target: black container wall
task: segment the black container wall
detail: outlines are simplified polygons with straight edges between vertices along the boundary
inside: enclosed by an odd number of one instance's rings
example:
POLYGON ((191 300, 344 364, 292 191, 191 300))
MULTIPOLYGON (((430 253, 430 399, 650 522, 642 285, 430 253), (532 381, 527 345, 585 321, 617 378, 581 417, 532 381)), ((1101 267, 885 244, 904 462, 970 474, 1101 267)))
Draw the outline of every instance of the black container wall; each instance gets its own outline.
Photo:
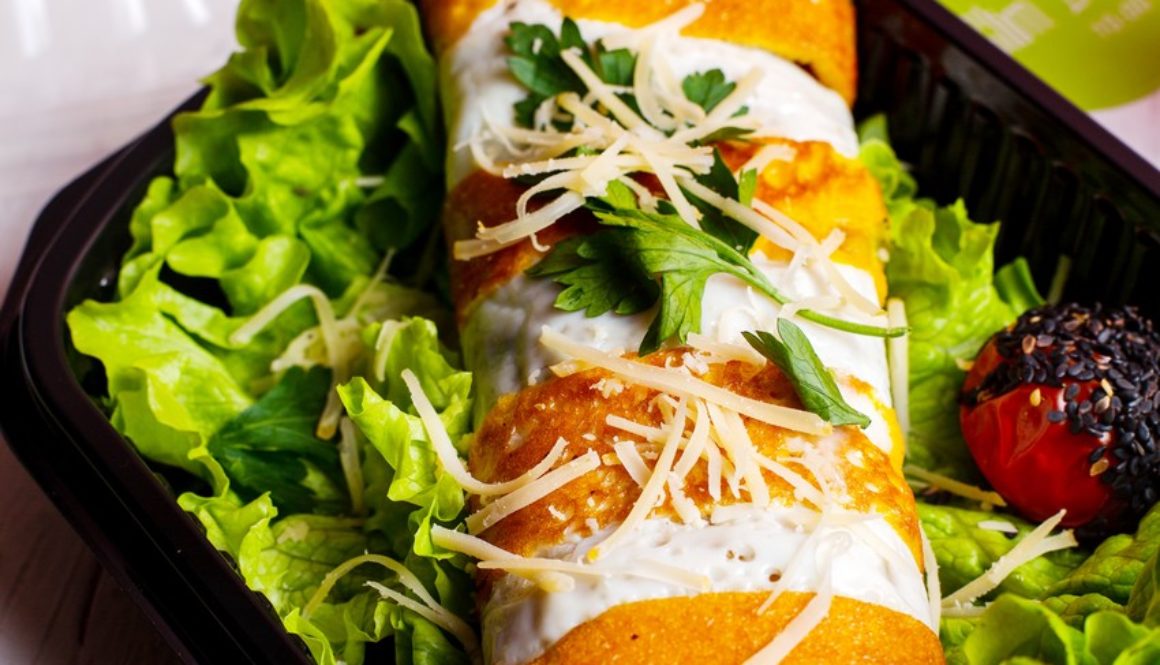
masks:
MULTIPOLYGON (((108 567, 146 609, 184 659, 192 663, 305 663, 310 661, 300 641, 287 635, 265 600, 247 590, 235 569, 206 542, 199 525, 177 507, 168 480, 148 467, 108 423, 95 398, 85 391, 101 386, 97 369, 72 352, 63 321, 64 313, 85 298, 109 299, 120 256, 127 244, 127 217, 148 179, 170 168, 173 141, 167 122, 113 156, 61 192, 39 218, 0 318, 0 382, 8 399, 0 400, 0 423, 18 456, 108 567)), ((975 220, 1003 219, 998 259, 1027 256, 1039 285, 1071 298, 1139 303, 1152 317, 1160 316, 1160 296, 1150 290, 1160 279, 1160 174, 1117 141, 930 0, 859 0, 860 89, 856 115, 887 112, 898 155, 913 165, 922 192, 941 201, 964 198, 975 220)))

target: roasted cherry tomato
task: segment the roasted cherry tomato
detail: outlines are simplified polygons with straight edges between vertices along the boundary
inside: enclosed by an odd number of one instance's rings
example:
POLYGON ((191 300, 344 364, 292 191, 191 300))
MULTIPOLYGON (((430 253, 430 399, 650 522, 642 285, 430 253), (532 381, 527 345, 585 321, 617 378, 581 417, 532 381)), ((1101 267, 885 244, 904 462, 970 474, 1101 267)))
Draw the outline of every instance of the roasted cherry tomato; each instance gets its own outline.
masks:
MULTIPOLYGON (((1097 438, 1085 432, 1072 434, 1066 418, 1051 422, 1051 412, 1066 413, 1065 387, 1027 384, 961 409, 960 418, 963 434, 978 466, 990 484, 1012 506, 1031 521, 1043 521, 1063 508, 1068 511, 1062 523, 1068 527, 1085 524, 1102 515, 1111 516, 1119 511, 1122 503, 1113 498, 1111 487, 1100 480, 1098 460, 1090 461, 1097 449, 1107 450, 1112 434, 1097 438)), ((976 388, 1002 361, 993 341, 988 343, 976 361, 964 385, 965 390, 976 388)), ((1078 384, 1077 398, 1087 398, 1098 383, 1091 381, 1078 384)))
POLYGON ((964 437, 983 475, 1005 500, 1028 519, 1040 521, 1065 508, 1064 526, 1088 526, 1091 533, 1127 529, 1157 501, 1160 479, 1160 336, 1136 309, 1069 304, 1032 309, 987 343, 969 373, 961 394, 960 420, 964 437))

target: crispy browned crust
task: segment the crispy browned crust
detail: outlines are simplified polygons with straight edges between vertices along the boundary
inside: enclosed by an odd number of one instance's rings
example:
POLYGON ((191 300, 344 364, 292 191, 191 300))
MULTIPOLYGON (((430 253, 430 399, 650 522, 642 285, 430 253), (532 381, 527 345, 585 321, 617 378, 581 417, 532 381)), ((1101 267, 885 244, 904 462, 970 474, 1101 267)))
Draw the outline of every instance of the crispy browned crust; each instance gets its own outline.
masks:
MULTIPOLYGON (((821 82, 841 95, 848 103, 852 103, 856 89, 856 62, 854 12, 850 0, 708 0, 704 16, 686 30, 687 35, 716 39, 768 50, 803 66, 821 82)), ((617 22, 634 27, 654 22, 690 4, 694 0, 551 0, 564 14, 573 18, 617 22)), ((482 11, 496 4, 496 0, 424 0, 421 4, 429 33, 439 53, 448 48, 464 34, 482 11)))
MULTIPOLYGON (((660 427, 664 419, 656 403, 659 392, 637 385, 625 385, 623 392, 605 397, 596 384, 612 376, 603 370, 592 369, 542 383, 501 399, 486 418, 471 444, 469 464, 473 475, 486 482, 502 482, 520 476, 546 456, 560 436, 569 442, 565 458, 572 459, 591 449, 604 456, 612 453, 615 440, 638 440, 643 451, 650 444, 605 423, 610 414, 643 424, 660 427)), ((590 535, 594 523, 597 529, 622 522, 641 493, 623 466, 603 466, 510 516, 482 534, 484 538, 503 549, 529 557, 544 548, 564 542, 567 533, 590 535)), ((855 427, 842 427, 835 430, 841 438, 834 460, 835 470, 844 479, 849 497, 843 504, 846 509, 882 514, 900 535, 922 569, 919 530, 913 496, 893 462, 855 427)), ((802 408, 791 384, 772 363, 760 368, 745 362, 716 363, 700 378, 744 396, 794 408, 802 408)), ((746 418, 747 430, 760 453, 777 460, 790 456, 790 438, 811 438, 746 418)), ((707 517, 713 507, 738 501, 726 488, 719 504, 709 496, 706 487, 707 469, 702 461, 687 478, 686 492, 707 517)), ((791 485, 766 472, 773 502, 796 505, 791 485)), ((640 360, 653 365, 680 365, 685 348, 654 353, 640 360)), ((673 516, 672 504, 667 500, 657 513, 673 516)), ((488 597, 487 581, 484 577, 483 599, 488 597)), ((798 466, 796 470, 808 479, 809 472, 798 466)))
MULTIPOLYGON (((661 663, 709 663, 725 665, 743 662, 769 643, 814 595, 787 591, 762 615, 756 612, 766 598, 766 593, 719 593, 636 602, 618 606, 573 629, 532 663, 536 665, 560 665, 576 663, 615 663, 623 665, 661 663)), ((787 665, 856 663, 902 665, 927 665, 945 662, 937 634, 913 618, 883 607, 844 597, 835 597, 827 617, 781 662, 787 665)))
MULTIPOLYGON (((780 141, 794 148, 793 161, 775 161, 766 168, 759 182, 757 196, 795 219, 821 241, 835 228, 844 232, 847 238, 833 256, 833 260, 866 270, 874 279, 881 299, 885 297, 886 285, 883 264, 878 254, 885 241, 887 216, 878 184, 860 161, 843 157, 827 143, 780 141)), ((449 242, 473 237, 478 225, 493 226, 514 219, 515 204, 524 188, 516 183, 477 170, 455 187, 445 203, 444 220, 449 242)), ((453 294, 461 324, 478 298, 488 295, 541 259, 543 255, 527 241, 471 261, 454 261, 452 267, 453 294)), ((576 212, 538 234, 539 243, 549 246, 575 233, 588 231, 596 226, 586 212, 576 212)), ((719 144, 726 162, 733 168, 741 167, 760 146, 746 143, 719 144)), ((789 259, 788 252, 761 239, 754 248, 775 259, 789 259)))

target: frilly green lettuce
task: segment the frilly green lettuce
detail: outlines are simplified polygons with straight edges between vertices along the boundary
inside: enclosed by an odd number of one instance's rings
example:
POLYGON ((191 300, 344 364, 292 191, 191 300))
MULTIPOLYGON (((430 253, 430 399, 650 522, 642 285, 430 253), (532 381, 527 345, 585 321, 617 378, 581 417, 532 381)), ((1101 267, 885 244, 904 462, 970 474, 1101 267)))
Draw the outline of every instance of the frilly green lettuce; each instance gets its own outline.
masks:
MULTIPOLYGON (((462 558, 435 552, 427 537, 432 521, 454 521, 464 508, 463 492, 440 472, 408 400, 391 378, 375 378, 373 363, 379 357, 392 378, 405 366, 416 373, 454 437, 465 434, 472 401, 470 376, 455 369, 456 359, 439 345, 435 324, 412 314, 448 320, 445 309, 430 296, 378 275, 388 250, 419 255, 438 245, 436 219, 442 193, 440 170, 443 150, 435 97, 435 64, 425 47, 415 6, 401 0, 242 0, 236 32, 243 49, 207 79, 208 96, 200 109, 179 115, 173 123, 177 149, 172 174, 151 181, 129 223, 131 246, 123 258, 114 303, 84 302, 67 315, 75 348, 104 365, 111 421, 149 461, 199 476, 210 491, 180 495, 179 504, 201 522, 211 543, 232 558, 248 586, 267 597, 289 630, 301 636, 320 663, 362 663, 367 643, 394 637, 396 663, 464 662, 463 649, 438 628, 362 585, 367 579, 397 587, 394 574, 363 564, 344 577, 306 617, 304 607, 336 565, 367 551, 401 560, 445 607, 465 617, 472 611, 471 584, 462 558), (353 470, 336 442, 318 438, 315 429, 337 368, 329 367, 317 341, 318 320, 309 301, 299 302, 279 314, 249 341, 234 336, 256 311, 299 283, 320 287, 354 335, 342 339, 352 372, 366 374, 341 388, 355 424, 353 470), (361 477, 365 511, 354 511, 348 489, 361 477), (396 335, 379 340, 380 323, 386 319, 396 335), (376 356, 376 341, 389 346, 376 356)), ((415 285, 430 276, 415 275, 405 259, 393 273, 415 285)))
POLYGON ((908 463, 965 480, 974 480, 978 475, 959 429, 957 397, 966 374, 962 367, 973 360, 989 337, 1013 321, 1029 305, 1040 301, 1021 261, 999 271, 1003 279, 997 283, 994 267, 994 245, 999 225, 972 223, 961 200, 945 207, 917 197, 917 185, 888 144, 884 118, 877 117, 861 125, 861 159, 878 181, 884 195, 890 219, 890 249, 886 271, 891 296, 903 299, 911 331, 909 342, 909 399, 908 463))

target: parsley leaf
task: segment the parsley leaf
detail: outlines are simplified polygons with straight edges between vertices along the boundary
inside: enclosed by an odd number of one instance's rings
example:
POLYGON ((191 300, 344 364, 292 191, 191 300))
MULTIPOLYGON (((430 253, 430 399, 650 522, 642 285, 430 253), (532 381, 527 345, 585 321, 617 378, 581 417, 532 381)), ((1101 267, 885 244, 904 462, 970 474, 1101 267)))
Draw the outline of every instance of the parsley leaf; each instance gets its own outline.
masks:
MULTIPOLYGON (((577 24, 572 19, 564 18, 558 38, 547 26, 539 24, 533 25, 517 22, 510 24, 510 35, 504 40, 512 54, 507 61, 511 75, 529 91, 528 96, 514 104, 516 120, 520 126, 533 127, 535 112, 545 100, 566 92, 588 93, 587 87, 561 57, 562 51, 577 49, 583 59, 604 82, 617 86, 631 86, 636 62, 636 54, 625 48, 610 50, 598 41, 592 49, 584 41, 577 24)), ((629 94, 618 94, 630 108, 637 109, 636 98, 629 94)), ((570 122, 557 128, 565 132, 570 122)))
POLYGON ((545 25, 529 25, 517 22, 511 25, 511 34, 504 40, 513 54, 507 60, 510 71, 517 80, 535 95, 543 99, 565 92, 586 90, 584 84, 560 57, 562 51, 575 45, 567 43, 580 35, 571 20, 565 20, 560 41, 545 25), (574 35, 568 28, 569 23, 573 25, 574 35))
POLYGON ((294 366, 286 371, 280 382, 259 400, 221 428, 208 442, 208 449, 222 465, 231 482, 231 486, 244 500, 251 500, 268 491, 275 505, 287 513, 314 512, 337 513, 347 508, 347 496, 335 444, 316 439, 314 429, 330 389, 330 375, 328 370, 317 366, 308 370, 294 366))
POLYGON ((623 86, 631 86, 633 82, 634 70, 636 65, 637 55, 625 48, 607 50, 601 42, 597 42, 596 46, 595 71, 602 80, 610 85, 623 86))
MULTIPOLYGON (((684 195, 703 214, 699 224, 704 231, 724 242, 742 254, 747 254, 759 235, 755 231, 726 215, 719 209, 703 201, 685 190, 684 195)), ((739 184, 724 161, 719 150, 714 150, 714 163, 709 172, 695 177, 697 182, 725 198, 742 201, 739 184)))
POLYGON ((843 398, 832 375, 822 363, 809 340, 799 327, 787 319, 781 318, 777 323, 780 339, 764 331, 753 333, 745 332, 744 336, 751 346, 777 365, 790 380, 803 404, 806 408, 834 425, 857 425, 865 429, 870 423, 869 417, 853 409, 843 398))
POLYGON ((702 317, 702 299, 707 280, 717 273, 730 273, 745 279, 746 273, 729 247, 707 234, 691 227, 675 215, 657 215, 620 209, 612 212, 596 213, 601 223, 624 228, 619 237, 625 250, 634 260, 642 271, 659 282, 660 290, 657 312, 640 345, 640 353, 646 354, 658 349, 662 343, 670 339, 684 341, 689 333, 699 331, 702 317))
POLYGON ((557 308, 566 311, 584 310, 587 317, 595 317, 610 311, 623 315, 633 314, 646 310, 657 301, 659 290, 653 279, 632 256, 623 231, 611 229, 590 235, 569 238, 557 244, 546 258, 530 268, 527 273, 534 277, 549 277, 566 288, 560 293, 555 302, 557 308))
POLYGON ((757 178, 758 174, 756 170, 751 168, 741 172, 738 183, 739 189, 739 195, 738 200, 742 205, 747 206, 751 205, 756 192, 758 182, 757 178))
POLYGON ((565 92, 586 92, 586 86, 560 56, 562 51, 571 48, 579 48, 587 61, 590 55, 577 26, 571 19, 564 19, 559 39, 548 27, 539 24, 533 25, 517 22, 511 23, 509 35, 504 40, 512 54, 507 61, 509 69, 514 78, 529 90, 529 95, 515 104, 516 121, 527 128, 533 126, 535 112, 545 100, 565 92))
POLYGON ((590 201, 589 206, 605 229, 584 237, 567 240, 556 245, 545 259, 528 271, 532 276, 547 277, 566 287, 556 300, 556 307, 570 311, 585 310, 589 317, 606 312, 638 313, 656 305, 656 314, 638 350, 643 354, 653 352, 669 339, 684 341, 689 333, 700 329, 704 288, 709 278, 718 273, 732 274, 766 292, 773 288, 743 255, 715 236, 690 226, 674 214, 644 212, 638 208, 635 196, 622 184, 612 182, 604 199, 590 201))
MULTIPOLYGON (((639 210, 635 196, 623 183, 612 182, 603 198, 588 200, 587 207, 606 228, 579 239, 570 239, 557 244, 541 262, 528 270, 529 275, 549 278, 567 288, 557 298, 555 306, 568 311, 585 310, 590 317, 609 311, 637 313, 656 305, 656 314, 640 346, 641 355, 650 353, 672 338, 683 343, 689 333, 700 329, 704 288, 710 276, 720 273, 730 274, 782 305, 788 300, 745 255, 720 238, 684 223, 662 200, 656 213, 639 210)), ((905 334, 906 328, 884 328, 842 320, 807 309, 797 315, 832 328, 865 335, 890 336, 905 334)))
POLYGON ((688 99, 702 107, 707 113, 712 111, 717 105, 731 94, 736 87, 735 83, 727 81, 723 72, 719 68, 704 72, 695 73, 686 77, 682 84, 683 91, 688 99))

